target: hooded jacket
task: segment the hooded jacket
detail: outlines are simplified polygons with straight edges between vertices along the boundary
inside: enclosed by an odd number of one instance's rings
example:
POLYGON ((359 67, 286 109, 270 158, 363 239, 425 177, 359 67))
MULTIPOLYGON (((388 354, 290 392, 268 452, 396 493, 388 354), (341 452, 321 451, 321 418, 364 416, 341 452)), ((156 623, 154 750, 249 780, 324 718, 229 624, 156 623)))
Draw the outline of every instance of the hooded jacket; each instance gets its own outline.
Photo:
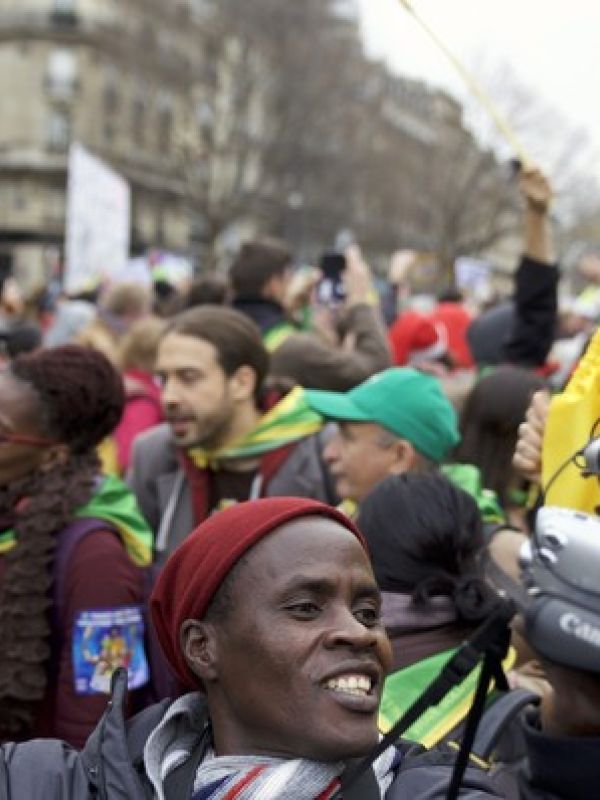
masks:
MULTIPOLYGON (((156 797, 158 788, 165 800, 180 800, 190 797, 197 765, 208 748, 208 714, 205 706, 187 708, 170 721, 177 730, 177 741, 187 742, 191 752, 191 756, 158 786, 152 784, 146 772, 146 764, 155 775, 151 753, 144 753, 149 737, 166 717, 170 707, 169 700, 152 706, 125 724, 123 712, 126 696, 126 672, 118 669, 113 680, 113 696, 104 715, 82 751, 78 752, 55 740, 37 740, 22 744, 8 744, 0 748, 0 800, 150 800, 156 797)), ((392 784, 385 794, 385 800, 444 800, 455 757, 454 752, 437 750, 427 751, 402 743, 398 750, 399 766, 392 784)), ((500 800, 501 796, 492 789, 483 770, 469 766, 463 780, 460 800, 500 800)), ((341 793, 343 800, 379 800, 376 795, 357 785, 353 790, 341 793)), ((544 796, 529 795, 536 800, 544 796)))

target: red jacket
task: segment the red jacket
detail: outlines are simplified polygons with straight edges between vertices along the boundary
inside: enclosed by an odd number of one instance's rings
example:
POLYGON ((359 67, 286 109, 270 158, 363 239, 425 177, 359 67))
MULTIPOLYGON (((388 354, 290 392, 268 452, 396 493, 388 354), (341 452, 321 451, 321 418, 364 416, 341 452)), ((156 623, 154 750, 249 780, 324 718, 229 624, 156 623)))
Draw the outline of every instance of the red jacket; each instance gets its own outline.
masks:
POLYGON ((123 414, 120 422, 113 434, 116 443, 118 464, 121 475, 126 472, 130 464, 131 449, 135 438, 144 431, 162 422, 163 417, 160 400, 160 390, 151 374, 140 370, 131 369, 126 371, 124 375, 126 394, 126 402, 123 414))

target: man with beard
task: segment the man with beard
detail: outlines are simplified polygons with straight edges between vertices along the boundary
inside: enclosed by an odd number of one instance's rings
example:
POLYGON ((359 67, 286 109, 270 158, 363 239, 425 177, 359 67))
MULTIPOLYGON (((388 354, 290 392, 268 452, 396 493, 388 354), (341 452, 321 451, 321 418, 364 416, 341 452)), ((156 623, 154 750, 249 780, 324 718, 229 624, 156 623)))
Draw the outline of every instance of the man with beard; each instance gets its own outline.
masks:
POLYGON ((224 307, 205 306, 188 310, 174 318, 167 327, 159 345, 156 372, 162 384, 161 399, 167 423, 139 437, 134 446, 130 482, 144 515, 155 531, 156 562, 161 563, 194 527, 215 511, 237 502, 264 496, 289 495, 334 501, 327 488, 329 484, 321 454, 321 417, 307 407, 301 388, 294 390, 275 403, 265 402, 264 381, 268 372, 269 358, 257 328, 244 314, 224 307))

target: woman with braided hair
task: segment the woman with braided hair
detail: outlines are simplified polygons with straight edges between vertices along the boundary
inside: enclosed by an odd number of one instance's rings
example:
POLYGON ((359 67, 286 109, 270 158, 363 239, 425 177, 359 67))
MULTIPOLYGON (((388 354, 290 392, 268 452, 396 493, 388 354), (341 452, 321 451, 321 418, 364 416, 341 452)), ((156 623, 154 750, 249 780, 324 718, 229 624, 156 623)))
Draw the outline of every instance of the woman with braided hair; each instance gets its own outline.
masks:
POLYGON ((124 392, 120 376, 103 354, 78 346, 70 345, 19 356, 0 372, 0 642, 0 738, 54 735, 81 746, 105 708, 111 673, 119 666, 128 667, 130 688, 141 687, 148 679, 141 613, 143 567, 151 561, 151 535, 128 488, 117 479, 101 476, 95 447, 117 426, 123 410, 124 392))

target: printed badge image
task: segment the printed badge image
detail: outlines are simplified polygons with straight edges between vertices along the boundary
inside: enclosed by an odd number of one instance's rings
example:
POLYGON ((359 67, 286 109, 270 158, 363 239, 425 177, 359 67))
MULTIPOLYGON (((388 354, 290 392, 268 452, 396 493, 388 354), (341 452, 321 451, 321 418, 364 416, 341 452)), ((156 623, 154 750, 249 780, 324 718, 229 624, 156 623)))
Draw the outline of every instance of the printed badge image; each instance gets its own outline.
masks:
POLYGON ((128 689, 139 688, 148 682, 149 678, 148 664, 144 647, 144 624, 141 610, 136 607, 122 607, 110 609, 82 611, 77 617, 74 626, 72 652, 75 689, 76 693, 87 695, 100 693, 109 694, 112 675, 120 666, 128 670, 128 689))

